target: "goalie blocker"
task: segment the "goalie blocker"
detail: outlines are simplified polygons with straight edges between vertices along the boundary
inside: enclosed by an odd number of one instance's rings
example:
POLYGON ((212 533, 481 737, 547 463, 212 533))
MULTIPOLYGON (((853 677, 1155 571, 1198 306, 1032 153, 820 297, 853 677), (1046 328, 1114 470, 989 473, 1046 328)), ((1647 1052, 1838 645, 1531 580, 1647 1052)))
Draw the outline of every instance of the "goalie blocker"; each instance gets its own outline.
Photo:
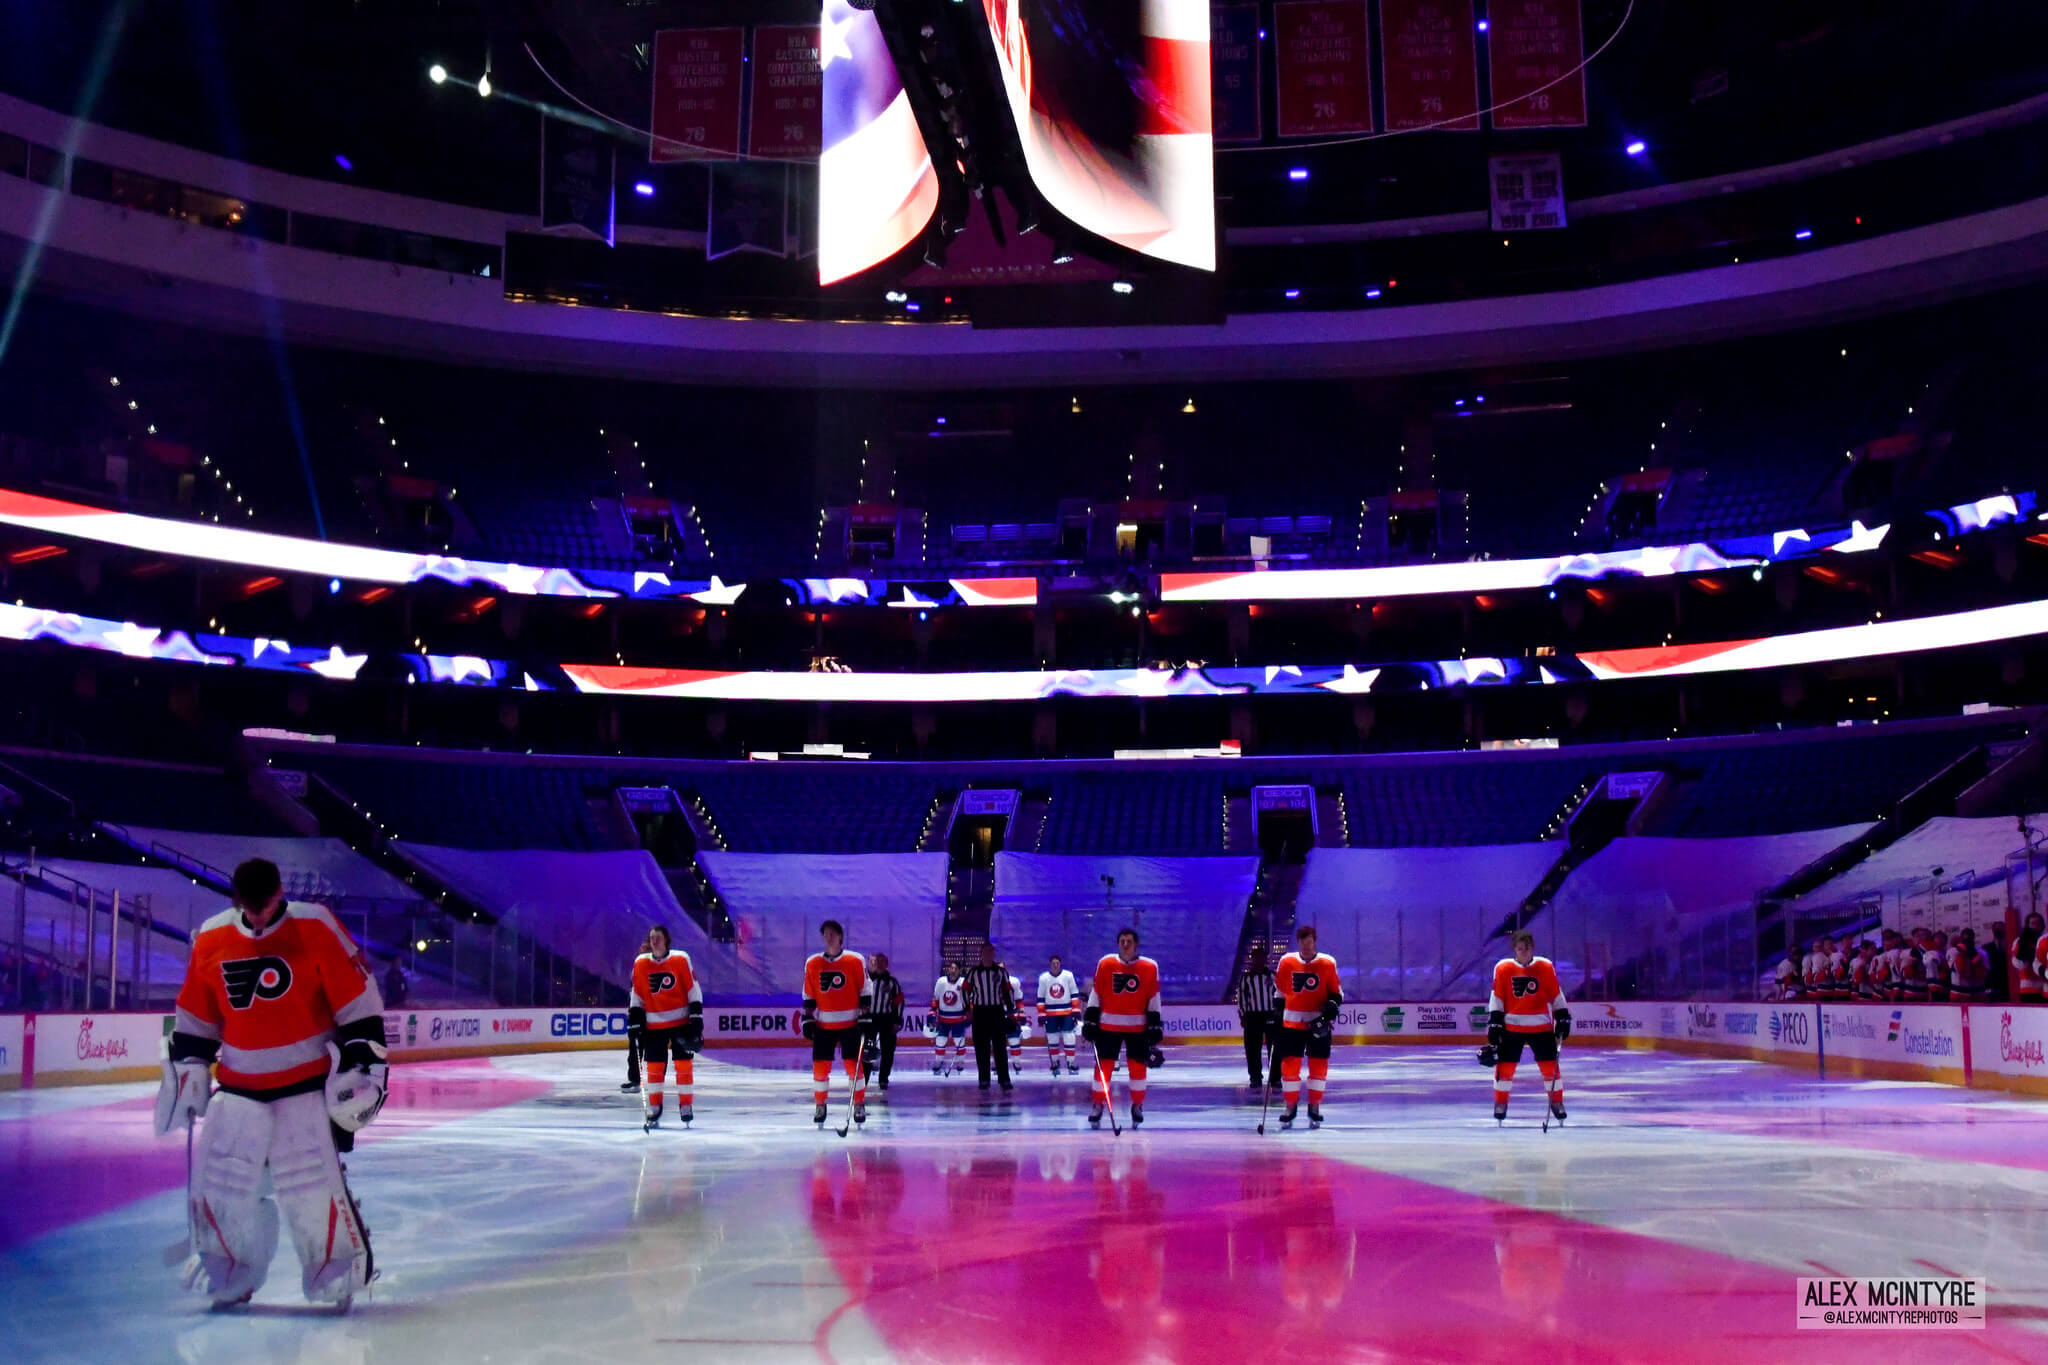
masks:
POLYGON ((154 1118, 159 1136, 204 1118, 189 1195, 198 1277, 217 1308, 245 1303, 265 1281, 284 1217, 301 1264, 303 1293, 308 1300, 345 1306, 375 1275, 370 1242, 345 1179, 340 1155, 385 1103, 387 1080, 380 993, 354 943, 324 907, 284 901, 277 867, 260 858, 238 866, 233 878, 234 906, 209 919, 194 937, 154 1118), (208 1070, 216 1069, 220 1092, 214 1096, 208 1070))

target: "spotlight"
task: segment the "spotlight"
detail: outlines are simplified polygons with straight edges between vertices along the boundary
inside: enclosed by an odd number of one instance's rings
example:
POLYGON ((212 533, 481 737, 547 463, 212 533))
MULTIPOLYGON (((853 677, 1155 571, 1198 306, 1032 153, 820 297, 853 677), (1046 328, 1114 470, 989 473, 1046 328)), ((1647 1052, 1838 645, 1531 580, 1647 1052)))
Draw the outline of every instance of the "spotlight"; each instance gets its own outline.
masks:
POLYGON ((1288 172, 1289 180, 1295 182, 1306 182, 1310 177, 1310 173, 1307 167, 1293 167, 1288 172))
POLYGON ((633 186, 634 193, 642 197, 654 197, 657 188, 649 181, 636 181, 633 186))
POLYGON ((1051 260, 1054 265, 1064 265, 1072 263, 1075 258, 1072 252, 1064 248, 1058 248, 1051 260))
POLYGON ((329 595, 338 595, 342 589, 341 581, 337 578, 331 578, 328 587, 329 595))
POLYGON ((477 91, 480 97, 487 98, 492 94, 492 84, 488 72, 479 78, 477 85, 477 91))
POLYGON ((1296 300, 1300 298, 1302 291, 1298 288, 1291 288, 1284 291, 1284 297, 1289 300, 1296 300))
POLYGON ((428 74, 431 82, 436 85, 444 84, 448 78, 448 72, 444 65, 437 63, 430 67, 428 74))
POLYGON ((1134 285, 1127 281, 1118 280, 1112 283, 1111 287, 1113 292, 1119 295, 1131 295, 1134 291, 1134 285))
POLYGON ((1480 18, 1477 22, 1477 31, 1484 33, 1489 32, 1489 24, 1488 20, 1484 18, 1480 18))
POLYGON ((336 154, 333 159, 338 168, 345 172, 352 172, 354 168, 350 158, 342 154, 336 154))
POLYGON ((1795 240, 1804 241, 1812 238, 1813 234, 1812 229, 1800 229, 1794 233, 1795 240))
POLYGON ((1638 139, 1630 141, 1625 147, 1625 153, 1632 157, 1641 157, 1648 151, 1646 142, 1638 139))

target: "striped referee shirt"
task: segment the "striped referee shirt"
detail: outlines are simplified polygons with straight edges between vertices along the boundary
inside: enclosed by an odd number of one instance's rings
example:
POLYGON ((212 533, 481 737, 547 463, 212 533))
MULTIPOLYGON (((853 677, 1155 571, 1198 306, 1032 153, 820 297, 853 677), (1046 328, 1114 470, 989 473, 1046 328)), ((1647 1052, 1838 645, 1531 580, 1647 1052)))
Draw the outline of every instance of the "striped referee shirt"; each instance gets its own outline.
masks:
POLYGON ((874 989, 871 1012, 878 1017, 885 1016, 900 1017, 903 1012, 904 999, 900 983, 891 973, 875 973, 871 979, 874 989))
POLYGON ((974 1007, 1011 1009, 1016 1007, 1011 995, 1008 969, 1002 963, 973 965, 966 970, 965 981, 969 1001, 974 1007))
POLYGON ((1246 973, 1240 981, 1237 1004, 1241 1019, 1247 1016, 1269 1014, 1274 1009, 1276 1000, 1276 978, 1270 970, 1261 970, 1246 973))

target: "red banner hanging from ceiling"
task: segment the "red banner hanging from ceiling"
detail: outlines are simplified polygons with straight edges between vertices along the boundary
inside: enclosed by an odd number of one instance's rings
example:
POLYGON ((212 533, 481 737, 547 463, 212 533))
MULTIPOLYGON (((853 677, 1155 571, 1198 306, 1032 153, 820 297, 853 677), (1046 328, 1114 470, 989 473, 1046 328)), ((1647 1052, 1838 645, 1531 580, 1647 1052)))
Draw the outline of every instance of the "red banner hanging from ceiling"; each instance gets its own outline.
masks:
POLYGON ((1381 46, 1386 122, 1388 131, 1442 130, 1479 131, 1479 92, 1473 0, 1381 0, 1381 46))
POLYGON ((740 156, 745 31, 741 27, 664 30, 654 34, 650 161, 654 164, 740 156))
POLYGON ((748 155, 759 159, 814 160, 820 155, 822 136, 822 71, 820 63, 820 28, 816 25, 761 25, 754 28, 748 155))
POLYGON ((1274 5, 1278 135, 1284 138, 1308 138, 1372 132, 1374 128, 1371 92, 1368 20, 1366 0, 1282 0, 1274 5))
POLYGON ((1489 10, 1488 47, 1494 127, 1498 130, 1580 127, 1587 123, 1587 100, 1583 68, 1583 32, 1580 0, 1510 0, 1489 10))

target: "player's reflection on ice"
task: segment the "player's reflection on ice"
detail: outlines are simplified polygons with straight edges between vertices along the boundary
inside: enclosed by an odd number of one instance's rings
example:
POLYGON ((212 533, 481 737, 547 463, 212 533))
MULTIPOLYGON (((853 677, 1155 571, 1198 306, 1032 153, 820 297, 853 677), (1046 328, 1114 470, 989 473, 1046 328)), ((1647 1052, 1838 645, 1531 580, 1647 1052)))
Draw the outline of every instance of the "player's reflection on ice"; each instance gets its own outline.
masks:
POLYGON ((987 1333, 976 1359, 1026 1359, 1045 1332, 1101 1334, 1139 1350, 1148 1339, 1169 1359, 1221 1359, 1229 1342, 1240 1342, 1239 1360, 1267 1358, 1272 1328, 1336 1322, 1353 1291, 1358 1235, 1340 1216, 1334 1181, 1344 1167, 1313 1155, 1273 1152, 1238 1160, 1159 1161, 1141 1142, 1089 1145, 1055 1141, 1026 1156, 966 1145, 937 1149, 851 1148, 818 1161, 809 1174, 812 1227, 857 1306, 904 1358, 938 1358, 948 1334, 987 1333))

